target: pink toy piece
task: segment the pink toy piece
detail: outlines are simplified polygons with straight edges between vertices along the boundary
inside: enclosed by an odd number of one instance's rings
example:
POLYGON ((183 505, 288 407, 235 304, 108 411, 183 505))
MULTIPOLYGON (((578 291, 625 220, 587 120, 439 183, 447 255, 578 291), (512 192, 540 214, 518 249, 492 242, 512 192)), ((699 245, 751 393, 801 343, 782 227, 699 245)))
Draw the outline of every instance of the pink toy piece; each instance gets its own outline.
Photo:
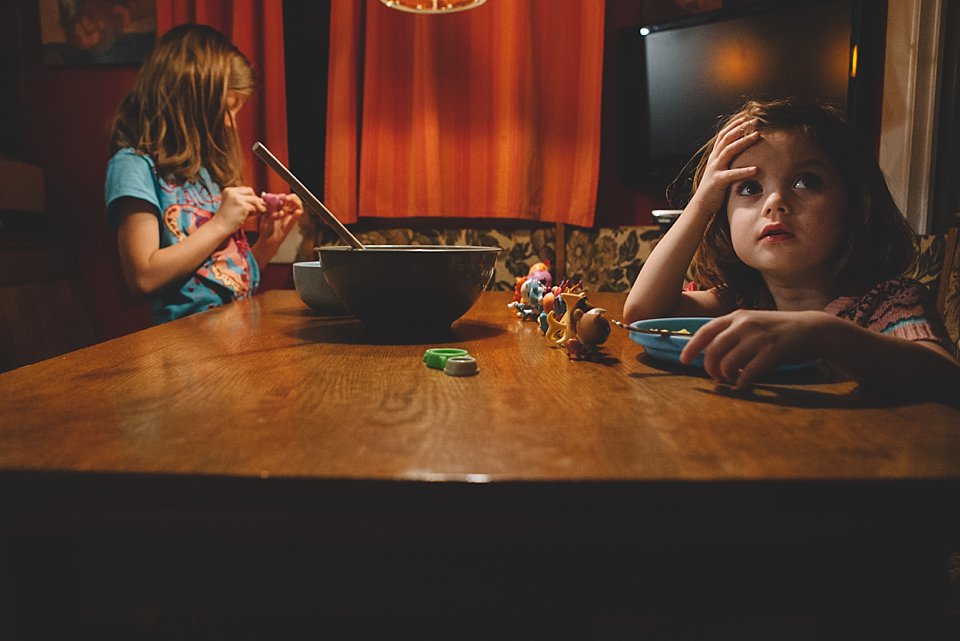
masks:
POLYGON ((545 285, 546 288, 550 289, 552 285, 552 277, 549 271, 543 270, 538 270, 534 271, 531 271, 528 277, 534 279, 538 280, 545 285))
POLYGON ((262 192, 261 196, 267 208, 267 213, 273 214, 281 210, 284 204, 286 194, 262 192))

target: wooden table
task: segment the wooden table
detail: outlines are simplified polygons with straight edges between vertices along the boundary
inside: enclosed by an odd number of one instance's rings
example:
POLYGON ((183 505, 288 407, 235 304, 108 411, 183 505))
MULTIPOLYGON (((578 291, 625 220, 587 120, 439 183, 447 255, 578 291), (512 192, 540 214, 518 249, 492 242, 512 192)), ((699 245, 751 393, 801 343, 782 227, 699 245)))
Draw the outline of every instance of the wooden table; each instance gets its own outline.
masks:
MULTIPOLYGON (((54 603, 89 623, 91 611, 322 611, 324 620, 356 623, 359 613, 379 612, 382 621, 446 622, 483 612, 490 625, 530 623, 525 614, 552 612, 555 629, 593 634, 604 625, 676 629, 678 619, 720 621, 712 637, 723 637, 725 616, 747 601, 753 605, 728 630, 742 639, 742 622, 789 621, 817 626, 839 618, 857 627, 870 615, 880 630, 942 609, 946 554, 960 539, 960 408, 926 400, 864 397, 852 383, 830 383, 811 372, 769 379, 751 395, 735 395, 717 387, 699 371, 651 362, 625 332, 615 330, 596 361, 573 361, 507 310, 508 295, 488 292, 448 335, 425 342, 372 335, 354 320, 314 318, 291 290, 277 291, 0 375, 0 497, 5 575, 16 632, 54 603), (421 364, 426 347, 464 347, 479 360, 479 375, 454 378, 421 364), (891 622, 890 603, 903 605, 891 622)), ((619 318, 623 296, 591 293, 589 301, 619 318)))

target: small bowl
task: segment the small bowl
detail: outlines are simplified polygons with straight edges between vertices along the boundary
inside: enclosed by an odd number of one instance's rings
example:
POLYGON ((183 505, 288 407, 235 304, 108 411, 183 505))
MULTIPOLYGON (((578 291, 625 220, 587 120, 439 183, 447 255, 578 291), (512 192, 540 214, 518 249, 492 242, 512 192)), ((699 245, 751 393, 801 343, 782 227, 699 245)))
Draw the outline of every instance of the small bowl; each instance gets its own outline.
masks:
MULTIPOLYGON (((659 360, 674 363, 680 363, 679 359, 680 353, 685 345, 689 342, 690 337, 685 335, 680 336, 669 334, 649 334, 631 331, 630 336, 632 340, 641 345, 650 357, 659 360)), ((685 318, 670 318, 642 320, 630 324, 630 328, 652 330, 667 330, 673 332, 687 330, 691 336, 701 327, 713 318, 687 317, 685 318)), ((690 365, 703 368, 703 354, 699 354, 690 365)))
POLYGON ((368 327, 395 332, 420 334, 440 329, 445 329, 469 310, 489 284, 493 276, 500 247, 419 245, 367 245, 363 250, 338 245, 317 248, 328 281, 335 294, 347 309, 368 327))
POLYGON ((326 279, 321 261, 308 261, 293 263, 293 278, 296 291, 302 300, 306 304, 319 315, 328 316, 340 316, 349 314, 337 298, 326 279))
MULTIPOLYGON (((671 332, 687 330, 691 335, 659 334, 650 334, 631 331, 630 336, 632 340, 641 345, 649 356, 657 360, 680 364, 679 356, 682 350, 696 331, 714 318, 706 317, 678 317, 674 318, 651 319, 639 321, 630 324, 631 328, 651 330, 667 330, 671 332)), ((801 363, 781 365, 772 371, 776 372, 787 372, 810 368, 819 364, 819 359, 801 363)), ((700 352, 688 366, 704 368, 704 355, 700 352)))

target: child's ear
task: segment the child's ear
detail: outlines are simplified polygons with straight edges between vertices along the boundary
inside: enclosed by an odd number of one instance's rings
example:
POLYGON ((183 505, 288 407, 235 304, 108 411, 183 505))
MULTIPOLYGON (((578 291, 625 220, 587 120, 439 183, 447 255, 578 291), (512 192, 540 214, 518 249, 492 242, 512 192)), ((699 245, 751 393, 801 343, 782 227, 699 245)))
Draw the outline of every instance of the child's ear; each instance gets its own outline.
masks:
POLYGON ((245 103, 248 97, 245 93, 233 90, 227 92, 226 102, 227 112, 225 115, 225 125, 229 128, 233 128, 236 120, 237 114, 245 103))
POLYGON ((241 93, 230 89, 227 93, 226 101, 228 110, 233 111, 239 110, 245 101, 245 96, 241 93))

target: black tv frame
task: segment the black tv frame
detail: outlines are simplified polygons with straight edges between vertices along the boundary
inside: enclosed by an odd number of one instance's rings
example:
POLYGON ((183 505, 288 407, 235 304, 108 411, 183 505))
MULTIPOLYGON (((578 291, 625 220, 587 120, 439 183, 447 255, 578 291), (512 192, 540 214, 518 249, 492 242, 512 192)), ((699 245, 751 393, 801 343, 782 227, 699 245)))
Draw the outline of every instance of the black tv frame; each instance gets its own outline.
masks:
MULTIPOLYGON (((674 180, 683 167, 680 161, 669 166, 653 166, 647 155, 648 141, 644 79, 645 65, 640 24, 619 29, 617 48, 620 61, 620 92, 618 161, 621 181, 648 189, 662 190, 674 180)), ((872 148, 879 151, 887 6, 886 0, 851 0, 851 47, 856 44, 859 52, 857 76, 848 80, 846 118, 872 148)), ((680 29, 774 11, 787 7, 803 7, 832 0, 763 0, 643 26, 652 32, 669 29, 680 29)), ((683 203, 673 202, 677 207, 683 203)))

